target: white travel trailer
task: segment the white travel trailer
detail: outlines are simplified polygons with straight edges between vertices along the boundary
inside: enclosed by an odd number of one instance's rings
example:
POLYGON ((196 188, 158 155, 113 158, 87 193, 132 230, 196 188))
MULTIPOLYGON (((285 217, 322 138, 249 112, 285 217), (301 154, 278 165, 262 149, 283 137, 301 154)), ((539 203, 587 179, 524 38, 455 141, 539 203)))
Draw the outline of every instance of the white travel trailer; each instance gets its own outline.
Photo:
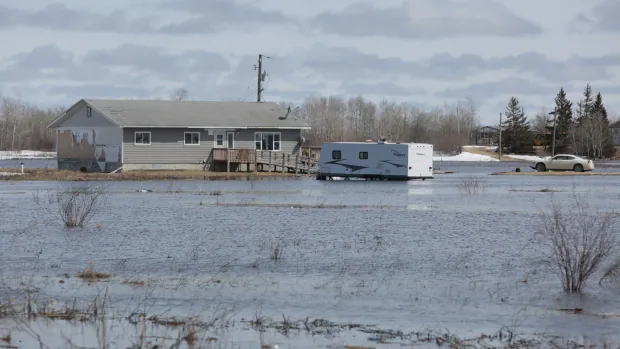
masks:
POLYGON ((401 180, 422 179, 433 178, 433 145, 418 143, 388 143, 384 141, 377 142, 338 142, 324 143, 321 148, 318 170, 316 176, 316 180, 330 180, 340 176, 345 179, 360 178, 371 180, 401 180))

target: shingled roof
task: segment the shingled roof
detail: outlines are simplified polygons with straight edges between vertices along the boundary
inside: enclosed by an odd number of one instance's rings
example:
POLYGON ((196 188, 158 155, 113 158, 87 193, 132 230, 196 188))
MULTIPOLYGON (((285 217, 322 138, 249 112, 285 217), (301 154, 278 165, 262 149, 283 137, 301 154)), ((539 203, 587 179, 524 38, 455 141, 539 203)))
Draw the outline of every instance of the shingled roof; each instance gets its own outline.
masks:
POLYGON ((292 129, 306 129, 310 126, 302 119, 287 115, 287 110, 272 102, 203 101, 142 100, 82 99, 64 114, 49 125, 49 127, 56 127, 69 115, 71 110, 82 103, 85 103, 108 119, 112 123, 122 127, 206 128, 269 128, 292 129))

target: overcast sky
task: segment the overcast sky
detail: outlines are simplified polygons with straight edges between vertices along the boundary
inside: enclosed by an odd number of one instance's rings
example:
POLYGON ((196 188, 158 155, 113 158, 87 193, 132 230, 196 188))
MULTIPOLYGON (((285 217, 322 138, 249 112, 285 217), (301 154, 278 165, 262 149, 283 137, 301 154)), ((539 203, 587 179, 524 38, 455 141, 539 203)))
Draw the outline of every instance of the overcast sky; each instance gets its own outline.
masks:
POLYGON ((385 98, 431 107, 471 96, 478 104, 482 123, 495 122, 511 95, 517 96, 531 115, 544 107, 552 108, 554 94, 563 86, 575 103, 587 82, 601 92, 610 112, 617 115, 620 108, 620 0, 387 0, 367 2, 354 0, 116 0, 96 1, 74 0, 21 0, 17 2, 0 1, 0 90, 1 94, 20 98, 44 106, 61 104, 69 105, 81 98, 168 98, 175 88, 186 88, 194 100, 254 100, 256 96, 256 74, 254 67, 259 53, 271 56, 263 65, 269 75, 264 94, 265 100, 302 102, 304 98, 319 95, 362 96, 376 101, 385 98))

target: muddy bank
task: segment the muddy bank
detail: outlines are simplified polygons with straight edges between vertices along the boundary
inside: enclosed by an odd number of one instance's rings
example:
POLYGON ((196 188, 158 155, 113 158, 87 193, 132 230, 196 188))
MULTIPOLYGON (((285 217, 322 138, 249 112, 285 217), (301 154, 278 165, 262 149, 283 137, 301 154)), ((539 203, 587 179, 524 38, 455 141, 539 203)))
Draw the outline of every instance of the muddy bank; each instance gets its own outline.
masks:
MULTIPOLYGON (((144 170, 121 173, 86 173, 71 171, 52 169, 26 169, 22 175, 20 169, 3 169, 0 172, 0 180, 23 181, 129 181, 152 180, 262 180, 315 178, 310 174, 298 174, 287 172, 259 172, 255 173, 251 172, 222 172, 179 170, 144 170)), ((447 171, 435 170, 434 175, 447 174, 452 174, 452 171, 447 171)))
POLYGON ((73 171, 50 169, 31 169, 25 170, 23 176, 20 169, 3 169, 0 175, 0 179, 15 181, 23 180, 24 181, 114 181, 165 180, 243 180, 290 179, 309 178, 309 175, 296 174, 292 173, 266 172, 251 173, 243 172, 233 172, 229 173, 223 172, 198 171, 182 170, 148 170, 134 171, 122 173, 85 173, 73 171))

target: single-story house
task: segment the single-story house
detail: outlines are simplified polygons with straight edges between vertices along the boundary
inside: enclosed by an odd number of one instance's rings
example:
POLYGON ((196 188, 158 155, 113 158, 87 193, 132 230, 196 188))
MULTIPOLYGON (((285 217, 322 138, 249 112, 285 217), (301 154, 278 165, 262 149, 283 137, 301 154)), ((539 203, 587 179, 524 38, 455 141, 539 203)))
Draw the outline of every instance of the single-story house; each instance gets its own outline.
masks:
POLYGON ((289 111, 272 102, 195 101, 137 100, 81 99, 51 123, 48 127, 56 129, 57 137, 56 149, 59 169, 110 172, 122 167, 122 171, 146 169, 207 169, 211 162, 213 150, 218 148, 267 150, 284 154, 299 154, 303 141, 302 130, 311 129, 302 119, 291 117, 289 111))

